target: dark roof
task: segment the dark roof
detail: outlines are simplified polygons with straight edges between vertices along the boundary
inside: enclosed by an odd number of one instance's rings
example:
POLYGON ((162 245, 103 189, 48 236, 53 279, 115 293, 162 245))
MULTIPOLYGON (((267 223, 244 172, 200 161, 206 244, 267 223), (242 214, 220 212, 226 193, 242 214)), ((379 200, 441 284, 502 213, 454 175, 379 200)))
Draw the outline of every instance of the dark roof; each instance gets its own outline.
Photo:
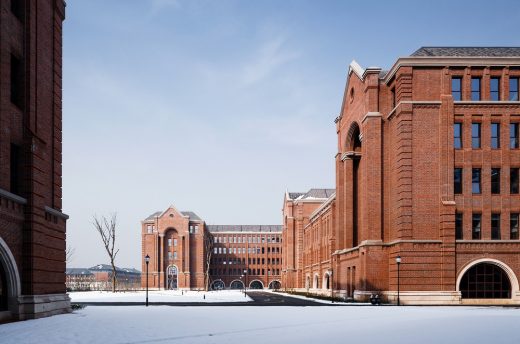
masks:
POLYGON ((92 275, 92 273, 89 269, 83 268, 67 268, 66 271, 66 275, 92 275))
POLYGON ((208 232, 282 232, 282 226, 280 225, 207 225, 208 232))
POLYGON ((520 57, 520 47, 421 47, 410 56, 435 57, 520 57))
POLYGON ((326 199, 333 195, 335 193, 335 189, 318 188, 314 188, 309 190, 309 191, 305 193, 293 192, 289 192, 289 198, 294 200, 299 199, 297 200, 308 199, 326 199))
POLYGON ((202 219, 197 215, 194 212, 190 211, 181 211, 182 214, 189 217, 191 221, 192 220, 197 221, 202 221, 202 219))
MULTIPOLYGON (((109 272, 113 271, 111 265, 105 264, 99 264, 94 266, 87 269, 85 269, 91 272, 99 272, 101 271, 105 272, 109 272)), ((131 273, 140 273, 140 271, 136 269, 132 268, 120 268, 116 266, 116 271, 118 272, 131 273)))
POLYGON ((144 221, 154 220, 155 218, 155 217, 159 216, 162 212, 160 211, 156 211, 158 212, 155 212, 146 218, 144 221))

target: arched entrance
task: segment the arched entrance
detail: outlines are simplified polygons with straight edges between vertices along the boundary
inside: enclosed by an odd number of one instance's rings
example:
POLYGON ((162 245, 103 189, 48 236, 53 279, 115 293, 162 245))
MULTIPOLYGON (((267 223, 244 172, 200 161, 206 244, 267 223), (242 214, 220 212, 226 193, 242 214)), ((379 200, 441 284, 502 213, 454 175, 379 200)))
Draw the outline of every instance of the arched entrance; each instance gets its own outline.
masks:
POLYGON ((225 289, 225 285, 223 281, 219 279, 212 282, 211 287, 212 290, 221 290, 225 289))
POLYGON ((9 310, 13 313, 17 313, 17 299, 20 293, 21 288, 20 285, 20 279, 14 257, 6 243, 0 237, 0 312, 9 310), (13 307, 11 310, 9 306, 13 307))
POLYGON ((170 265, 167 269, 167 289, 169 290, 173 290, 178 288, 178 268, 174 265, 170 265))
POLYGON ((330 289, 330 277, 328 272, 324 274, 323 283, 323 288, 326 289, 330 289))
POLYGON ((233 280, 230 285, 230 289, 244 289, 244 283, 240 280, 233 280))
POLYGON ((507 299, 511 298, 512 294, 511 282, 506 271, 496 264, 492 262, 482 262, 472 266, 464 272, 459 284, 459 289, 463 299, 507 299))
POLYGON ((249 289, 263 289, 264 287, 262 282, 258 280, 252 280, 250 284, 249 289))
POLYGON ((314 289, 318 289, 319 287, 319 276, 317 274, 314 276, 314 280, 313 287, 314 289))
POLYGON ((360 223, 359 219, 360 215, 359 202, 359 186, 362 180, 360 167, 362 148, 362 143, 360 127, 355 121, 351 125, 347 136, 346 147, 353 162, 352 169, 352 217, 352 247, 358 246, 358 228, 360 223))
POLYGON ((277 280, 274 280, 270 282, 268 286, 268 289, 281 289, 281 282, 277 280))

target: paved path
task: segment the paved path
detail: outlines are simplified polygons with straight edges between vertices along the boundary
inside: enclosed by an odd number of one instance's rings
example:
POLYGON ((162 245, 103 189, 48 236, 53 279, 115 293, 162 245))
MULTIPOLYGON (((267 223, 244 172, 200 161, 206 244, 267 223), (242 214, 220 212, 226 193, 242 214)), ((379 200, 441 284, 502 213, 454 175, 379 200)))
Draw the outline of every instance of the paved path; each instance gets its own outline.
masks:
MULTIPOLYGON (((210 302, 206 303, 200 302, 149 302, 149 306, 177 306, 181 307, 194 306, 202 306, 206 307, 217 306, 329 306, 333 306, 334 304, 321 303, 310 300, 295 298, 273 293, 261 291, 248 291, 247 295, 253 299, 253 301, 247 302, 210 302)), ((145 302, 74 302, 72 303, 86 306, 140 306, 145 305, 145 302)))

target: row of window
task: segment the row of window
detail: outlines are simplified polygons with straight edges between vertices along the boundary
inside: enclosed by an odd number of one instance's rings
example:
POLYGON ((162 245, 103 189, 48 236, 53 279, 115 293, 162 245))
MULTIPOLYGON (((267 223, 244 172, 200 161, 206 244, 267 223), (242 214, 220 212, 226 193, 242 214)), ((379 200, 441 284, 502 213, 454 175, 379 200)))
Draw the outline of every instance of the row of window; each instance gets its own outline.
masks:
MULTIPOLYGON (((520 123, 509 123, 509 147, 512 149, 516 149, 520 148, 520 123)), ((474 149, 481 149, 481 123, 471 123, 471 147, 474 149)), ((495 123, 491 123, 490 131, 491 139, 491 149, 500 149, 500 123, 495 123)), ((463 149, 463 124, 457 121, 454 125, 454 149, 463 149)))
MULTIPOLYGON (((210 269, 209 274, 213 276, 217 275, 218 276, 229 275, 242 276, 244 272, 242 269, 236 269, 232 268, 234 269, 210 269)), ((265 269, 248 269, 247 274, 250 275, 256 276, 261 275, 265 275, 265 269)), ((280 269, 267 269, 268 276, 269 275, 280 275, 280 269)))
MULTIPOLYGON (((245 265, 245 258, 236 257, 232 257, 227 259, 225 258, 212 258, 211 260, 211 264, 224 264, 235 265, 240 264, 245 265)), ((274 265, 280 265, 281 263, 281 258, 249 258, 247 259, 248 265, 263 264, 267 261, 268 266, 269 265, 273 264, 274 265)))
MULTIPOLYGON (((247 236, 247 243, 281 243, 282 241, 281 237, 277 236, 247 236)), ((238 236, 216 236, 214 242, 217 243, 246 243, 246 237, 238 236)))
MULTIPOLYGON (((189 228, 189 233, 192 234, 198 233, 199 227, 198 225, 190 225, 189 228)), ((148 226, 147 224, 147 234, 152 234, 155 229, 155 225, 153 225, 149 224, 148 226)), ((171 246, 170 243, 169 246, 171 246)), ((170 238, 169 240, 171 240, 170 238)), ((176 244, 175 245, 176 247, 176 244)))
POLYGON ((177 252, 175 251, 173 252, 168 252, 168 258, 169 260, 176 259, 177 259, 177 252))
MULTIPOLYGON (((471 174, 472 180, 472 194, 482 194, 482 168, 472 168, 471 174)), ((491 194, 500 194, 501 190, 501 168, 491 168, 491 194)), ((519 168, 510 168, 510 181, 509 190, 510 194, 519 194, 520 170, 519 168)), ((454 194, 463 194, 463 168, 454 168, 454 194)))
MULTIPOLYGON (((491 228, 491 240, 498 240, 502 239, 501 222, 501 213, 492 213, 490 226, 491 228)), ((519 239, 519 213, 511 213, 510 217, 508 235, 503 238, 505 239, 510 239, 514 240, 519 239)), ((476 240, 481 239, 482 225, 482 213, 472 213, 472 235, 471 239, 476 240)), ((455 231, 456 239, 463 239, 463 213, 456 213, 455 220, 455 231)))
POLYGON ((214 254, 227 254, 229 251, 229 254, 264 254, 267 250, 267 253, 280 253, 282 248, 278 247, 267 247, 266 251, 264 247, 248 247, 247 249, 244 247, 238 247, 229 248, 229 250, 225 247, 214 247, 214 254))
MULTIPOLYGON (((499 101, 501 97, 500 77, 491 77, 489 82, 490 96, 490 100, 495 101, 499 101)), ((451 83, 452 96, 454 101, 462 101, 462 82, 463 78, 459 76, 453 76, 451 83)), ((471 77, 471 101, 478 101, 482 100, 481 84, 483 80, 479 77, 471 77)), ((519 77, 509 77, 509 101, 519 101, 519 77)))

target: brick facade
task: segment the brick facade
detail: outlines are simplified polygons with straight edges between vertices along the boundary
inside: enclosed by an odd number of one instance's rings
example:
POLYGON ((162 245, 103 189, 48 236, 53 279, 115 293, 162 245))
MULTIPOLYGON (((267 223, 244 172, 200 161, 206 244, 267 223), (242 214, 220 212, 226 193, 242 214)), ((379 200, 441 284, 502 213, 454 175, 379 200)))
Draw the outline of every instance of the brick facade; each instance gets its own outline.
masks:
POLYGON ((61 0, 28 1, 1 0, 0 7, 0 129, 0 276, 2 285, 0 301, 0 320, 6 318, 24 319, 40 317, 69 311, 69 299, 65 292, 65 227, 67 216, 61 212, 62 204, 61 173, 62 131, 62 23, 64 19, 65 3, 61 0))
POLYGON ((143 258, 148 255, 150 259, 148 266, 148 287, 156 289, 210 289, 231 288, 240 289, 247 284, 247 288, 258 288, 279 287, 281 268, 282 243, 280 226, 258 225, 208 225, 193 212, 178 211, 173 205, 163 212, 157 212, 142 221, 142 286, 146 287, 146 264, 143 258))

